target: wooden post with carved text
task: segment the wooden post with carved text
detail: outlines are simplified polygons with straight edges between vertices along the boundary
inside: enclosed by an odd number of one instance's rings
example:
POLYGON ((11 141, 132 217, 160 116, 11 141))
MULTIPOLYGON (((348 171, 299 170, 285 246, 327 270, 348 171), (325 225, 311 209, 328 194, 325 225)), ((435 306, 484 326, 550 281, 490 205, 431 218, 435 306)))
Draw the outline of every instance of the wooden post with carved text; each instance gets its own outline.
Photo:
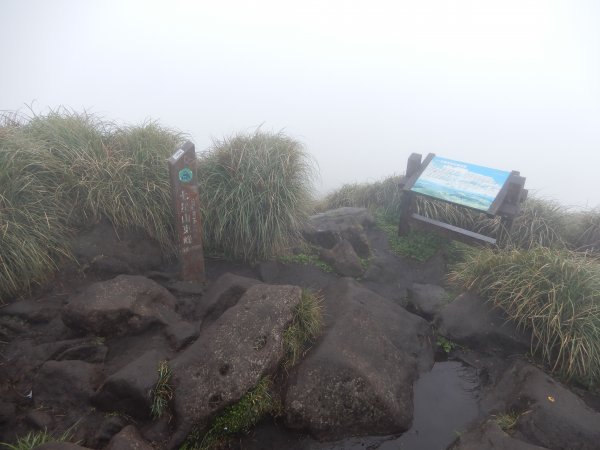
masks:
POLYGON ((205 281, 205 269, 202 242, 202 230, 198 187, 195 179, 196 157, 194 144, 188 141, 168 159, 169 172, 173 207, 178 238, 179 255, 181 267, 181 276, 183 281, 201 283, 205 281))

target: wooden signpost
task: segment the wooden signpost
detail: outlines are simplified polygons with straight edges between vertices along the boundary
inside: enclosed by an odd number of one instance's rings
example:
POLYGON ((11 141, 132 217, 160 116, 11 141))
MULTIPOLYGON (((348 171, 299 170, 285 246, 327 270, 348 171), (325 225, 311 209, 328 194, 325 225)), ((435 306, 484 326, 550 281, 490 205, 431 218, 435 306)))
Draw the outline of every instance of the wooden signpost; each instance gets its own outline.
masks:
POLYGON ((202 241, 202 231, 199 195, 195 174, 196 157, 194 144, 188 141, 171 156, 168 161, 173 208, 179 243, 179 255, 181 266, 181 276, 183 281, 199 283, 205 282, 205 271, 202 241))
POLYGON ((505 230, 509 231, 513 220, 520 211, 520 206, 527 196, 527 191, 524 187, 525 179, 516 171, 508 172, 438 157, 434 154, 429 154, 423 162, 420 154, 413 153, 409 157, 406 174, 402 184, 404 199, 401 206, 399 234, 407 234, 411 223, 417 223, 421 226, 435 230, 452 238, 471 244, 496 245, 499 238, 487 236, 457 227, 413 212, 416 194, 424 196, 481 212, 491 217, 499 215, 505 230))

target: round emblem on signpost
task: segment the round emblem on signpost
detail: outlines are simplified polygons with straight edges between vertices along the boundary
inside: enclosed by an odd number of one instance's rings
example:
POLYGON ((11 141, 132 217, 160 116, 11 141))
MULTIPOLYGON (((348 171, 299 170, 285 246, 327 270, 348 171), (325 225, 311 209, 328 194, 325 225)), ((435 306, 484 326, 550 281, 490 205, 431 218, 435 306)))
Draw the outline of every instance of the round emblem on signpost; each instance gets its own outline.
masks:
POLYGON ((179 171, 179 180, 182 182, 187 183, 191 181, 193 177, 193 173, 192 170, 187 167, 179 171))

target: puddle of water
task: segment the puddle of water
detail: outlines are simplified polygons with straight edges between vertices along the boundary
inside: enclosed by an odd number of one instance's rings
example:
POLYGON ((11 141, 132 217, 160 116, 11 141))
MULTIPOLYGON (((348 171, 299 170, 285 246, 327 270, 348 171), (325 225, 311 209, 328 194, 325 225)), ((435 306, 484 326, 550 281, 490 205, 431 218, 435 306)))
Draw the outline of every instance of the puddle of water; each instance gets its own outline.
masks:
POLYGON ((254 445, 243 448, 270 449, 281 448, 309 450, 445 450, 456 438, 457 433, 465 430, 473 422, 481 416, 478 399, 479 383, 475 369, 456 361, 436 362, 431 371, 422 375, 414 385, 414 406, 413 427, 400 436, 373 436, 350 438, 334 442, 320 443, 307 437, 302 438, 298 436, 294 439, 290 433, 282 430, 261 430, 255 437, 254 445), (286 444, 279 448, 275 443, 279 438, 279 444, 286 444), (264 442, 265 438, 271 441, 268 445, 264 442))

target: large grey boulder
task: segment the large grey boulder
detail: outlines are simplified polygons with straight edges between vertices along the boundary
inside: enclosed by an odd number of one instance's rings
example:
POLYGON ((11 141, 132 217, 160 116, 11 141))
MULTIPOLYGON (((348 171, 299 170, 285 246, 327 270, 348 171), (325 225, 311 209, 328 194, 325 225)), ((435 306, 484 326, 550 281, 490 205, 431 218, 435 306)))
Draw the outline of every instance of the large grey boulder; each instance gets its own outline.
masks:
POLYGON ((202 321, 202 326, 205 327, 220 317, 226 310, 235 305, 251 285, 252 286, 261 282, 258 280, 237 275, 230 273, 225 273, 209 286, 208 289, 196 305, 195 312, 195 317, 202 321))
POLYGON ((32 391, 32 396, 36 407, 44 407, 61 410, 85 408, 101 380, 101 374, 98 366, 93 364, 80 361, 48 361, 41 366, 34 380, 32 391))
POLYGON ((300 303, 302 293, 300 287, 285 285, 278 286, 258 284, 248 288, 237 304, 226 311, 211 325, 202 331, 198 339, 170 362, 173 374, 174 396, 173 406, 178 426, 167 448, 174 448, 181 444, 193 427, 204 428, 215 415, 224 408, 236 402, 264 376, 273 373, 279 365, 284 355, 283 334, 293 319, 294 308, 300 303))
POLYGON ((132 425, 129 425, 125 427, 111 439, 109 443, 104 450, 153 450, 152 446, 142 438, 136 427, 132 425))
POLYGON ((517 360, 506 370, 500 379, 485 397, 483 406, 492 411, 506 412, 511 411, 521 413, 514 429, 532 443, 554 450, 597 450, 600 446, 600 413, 591 409, 576 395, 536 367, 524 361, 517 360))
POLYGON ((519 329, 503 315, 501 311, 479 297, 471 293, 463 293, 440 310, 435 316, 435 323, 439 333, 443 336, 458 343, 480 351, 497 351, 504 354, 525 353, 530 350, 531 338, 529 334, 519 329))
POLYGON ((72 329, 89 332, 99 336, 120 336, 139 333, 156 324, 164 325, 179 320, 173 310, 176 302, 173 296, 169 291, 150 279, 140 276, 120 275, 110 280, 91 284, 83 292, 70 298, 68 302, 63 309, 62 316, 63 322, 72 329))
POLYGON ((159 267, 162 261, 162 254, 159 244, 142 233, 126 230, 119 230, 118 234, 109 220, 103 219, 88 230, 78 234, 74 238, 71 246, 75 255, 81 266, 95 271, 113 274, 129 274, 142 272, 159 267))
POLYGON ((455 443, 451 446, 449 450, 548 450, 546 448, 524 442, 509 435, 500 428, 495 421, 490 420, 479 425, 473 429, 461 434, 455 443))
POLYGON ((433 365, 433 349, 431 328, 425 320, 408 312, 399 306, 363 287, 352 279, 344 279, 325 291, 325 310, 326 326, 320 342, 312 349, 302 363, 291 373, 287 391, 284 395, 285 422, 291 428, 308 431, 316 438, 330 440, 352 435, 375 435, 396 434, 407 430, 411 426, 413 407, 413 384, 420 371, 428 370, 433 365))
POLYGON ((423 284, 415 283, 408 289, 408 306, 410 310, 423 317, 429 320, 433 319, 434 315, 450 302, 450 295, 442 286, 431 284, 423 284))
POLYGON ((322 249, 320 253, 321 259, 331 265, 335 272, 343 276, 352 277, 360 277, 364 271, 361 262, 352 245, 347 240, 343 239, 331 249, 322 249))
POLYGON ((307 225, 303 228, 302 233, 307 241, 317 246, 327 249, 331 249, 343 240, 347 240, 352 246, 359 257, 365 258, 370 256, 371 252, 369 241, 365 233, 365 229, 373 226, 375 221, 371 213, 365 208, 344 207, 311 216, 307 225))
POLYGON ((144 419, 149 419, 152 398, 151 393, 158 380, 158 372, 159 362, 165 357, 162 353, 155 350, 149 350, 138 358, 108 377, 92 398, 93 403, 105 411, 124 413, 135 418, 144 419))
POLYGON ((93 450, 88 447, 83 447, 79 445, 73 443, 65 442, 49 442, 34 448, 37 450, 93 450))

